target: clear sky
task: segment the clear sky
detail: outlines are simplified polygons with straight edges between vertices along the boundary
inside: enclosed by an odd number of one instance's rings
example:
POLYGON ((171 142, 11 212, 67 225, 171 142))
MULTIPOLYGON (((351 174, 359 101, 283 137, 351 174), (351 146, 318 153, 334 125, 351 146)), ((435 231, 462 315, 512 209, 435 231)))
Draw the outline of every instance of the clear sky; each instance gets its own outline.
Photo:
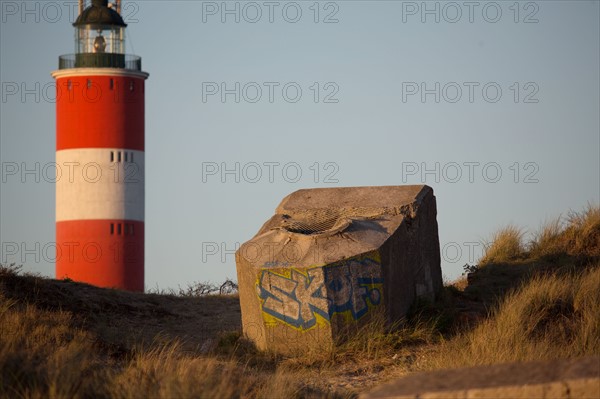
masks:
MULTIPOLYGON (((206 280, 217 282, 236 275, 233 250, 256 233, 285 195, 300 188, 375 185, 428 184, 434 188, 437 200, 443 275, 450 279, 459 276, 465 263, 474 263, 481 254, 479 242, 510 222, 534 233, 544 221, 600 200, 599 1, 404 2, 400 1, 276 1, 270 2, 124 1, 123 14, 127 27, 127 52, 143 56, 143 69, 151 74, 146 87, 146 286, 165 288, 206 280)), ((72 25, 76 1, 0 1, 1 71, 2 93, 0 130, 2 171, 0 202, 2 261, 23 264, 25 270, 54 276, 52 245, 54 241, 55 184, 44 175, 55 156, 55 108, 51 72, 57 68, 59 55, 74 52, 72 25), (5 250, 17 242, 19 253, 5 250), (15 164, 20 168, 17 174, 8 173, 15 164)))

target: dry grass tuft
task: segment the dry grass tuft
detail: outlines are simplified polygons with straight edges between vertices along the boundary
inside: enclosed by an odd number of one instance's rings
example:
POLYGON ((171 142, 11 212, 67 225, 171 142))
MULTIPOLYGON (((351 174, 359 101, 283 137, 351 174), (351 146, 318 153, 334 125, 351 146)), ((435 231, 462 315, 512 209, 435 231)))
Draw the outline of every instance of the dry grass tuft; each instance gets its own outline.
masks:
POLYGON ((494 234, 490 243, 486 243, 484 255, 479 262, 480 266, 491 263, 500 263, 513 261, 523 257, 525 252, 522 241, 523 237, 523 231, 519 228, 510 224, 509 226, 503 228, 494 234))
POLYGON ((546 223, 533 235, 533 238, 529 244, 530 256, 539 257, 553 255, 560 252, 564 252, 566 248, 564 248, 564 240, 561 238, 564 231, 564 226, 561 218, 559 217, 546 223))
POLYGON ((555 257, 559 255, 566 254, 573 256, 584 256, 589 257, 600 256, 600 207, 589 204, 582 212, 570 212, 565 220, 558 218, 547 223, 535 234, 530 244, 530 256, 535 257, 555 257))
POLYGON ((564 234, 568 243, 568 254, 582 254, 588 256, 600 256, 600 206, 590 204, 581 212, 570 212, 568 216, 568 225, 565 230, 564 234))
POLYGON ((121 372, 115 374, 112 379, 113 388, 111 393, 113 397, 191 398, 196 397, 223 398, 248 397, 263 397, 268 395, 274 395, 278 397, 296 397, 299 391, 298 387, 293 384, 286 383, 280 372, 269 373, 241 365, 234 360, 223 360, 213 357, 204 357, 192 356, 183 352, 177 343, 155 348, 147 352, 137 353, 121 372))
POLYGON ((433 369, 480 365, 504 362, 575 357, 600 353, 600 325, 597 318, 600 313, 600 263, 581 274, 567 274, 536 277, 505 298, 491 316, 474 329, 447 341, 440 346, 438 353, 427 361, 427 368, 433 369))
POLYGON ((450 281, 446 284, 445 285, 449 287, 452 287, 458 291, 463 292, 466 288, 468 285, 468 280, 466 275, 462 275, 454 281, 450 281))
POLYGON ((337 360, 347 358, 371 360, 375 360, 391 355, 401 347, 432 342, 437 339, 436 319, 430 319, 416 315, 410 320, 389 324, 382 313, 376 313, 369 322, 342 337, 332 351, 333 359, 337 360))
POLYGON ((484 256, 479 261, 480 266, 492 263, 505 263, 528 258, 532 259, 545 258, 555 258, 561 256, 590 257, 600 257, 600 206, 590 204, 581 212, 571 211, 565 219, 559 217, 544 224, 533 236, 527 246, 523 246, 523 230, 511 225, 498 231, 492 238, 491 242, 486 244, 484 256))

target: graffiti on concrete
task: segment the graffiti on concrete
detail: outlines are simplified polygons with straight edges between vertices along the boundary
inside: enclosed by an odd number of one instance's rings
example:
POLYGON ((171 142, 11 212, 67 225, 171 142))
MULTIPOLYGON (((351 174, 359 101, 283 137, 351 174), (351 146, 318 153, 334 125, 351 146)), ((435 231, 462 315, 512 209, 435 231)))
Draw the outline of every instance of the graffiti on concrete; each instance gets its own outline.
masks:
POLYGON ((337 266, 332 266, 324 268, 329 300, 330 300, 330 315, 337 313, 350 312, 352 319, 357 320, 363 316, 368 310, 368 301, 373 305, 378 305, 381 299, 383 279, 381 273, 381 264, 370 258, 365 258, 360 260, 351 260, 344 264, 337 266))
POLYGON ((321 316, 324 320, 329 320, 327 299, 325 295, 324 276, 322 268, 315 268, 307 270, 306 274, 294 269, 290 269, 290 276, 281 275, 267 270, 262 271, 258 285, 259 291, 259 297, 263 300, 262 305, 263 312, 287 324, 304 329, 314 326, 317 322, 317 316, 321 316))
POLYGON ((342 314, 351 320, 358 320, 368 312, 370 307, 380 305, 383 282, 378 254, 371 255, 351 259, 328 265, 301 270, 294 269, 264 270, 260 273, 257 288, 265 321, 272 323, 280 322, 302 330, 307 330, 320 323, 328 323, 334 314, 342 314))

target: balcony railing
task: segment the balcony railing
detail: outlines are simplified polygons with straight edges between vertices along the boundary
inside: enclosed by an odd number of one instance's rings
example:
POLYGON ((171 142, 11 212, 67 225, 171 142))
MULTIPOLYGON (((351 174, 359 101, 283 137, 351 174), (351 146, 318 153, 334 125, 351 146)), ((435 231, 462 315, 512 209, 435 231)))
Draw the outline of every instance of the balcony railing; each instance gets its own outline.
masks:
POLYGON ((81 53, 77 54, 73 54, 61 55, 59 58, 59 69, 82 68, 117 68, 137 71, 141 71, 141 57, 135 55, 108 53, 81 53))

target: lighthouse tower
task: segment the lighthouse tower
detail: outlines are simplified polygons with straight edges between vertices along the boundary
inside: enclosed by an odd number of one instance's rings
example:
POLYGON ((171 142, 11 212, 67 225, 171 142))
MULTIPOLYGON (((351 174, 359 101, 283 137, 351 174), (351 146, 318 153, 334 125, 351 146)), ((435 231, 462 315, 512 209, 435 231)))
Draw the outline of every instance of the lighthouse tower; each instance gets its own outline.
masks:
POLYGON ((56 117, 57 124, 56 147, 57 176, 56 191, 56 279, 66 278, 102 287, 111 287, 134 291, 144 291, 144 84, 149 75, 141 70, 141 57, 125 54, 125 24, 120 14, 120 1, 109 5, 108 0, 92 0, 88 7, 80 0, 79 15, 75 23, 75 54, 59 56, 59 69, 52 74, 57 84, 56 117))

